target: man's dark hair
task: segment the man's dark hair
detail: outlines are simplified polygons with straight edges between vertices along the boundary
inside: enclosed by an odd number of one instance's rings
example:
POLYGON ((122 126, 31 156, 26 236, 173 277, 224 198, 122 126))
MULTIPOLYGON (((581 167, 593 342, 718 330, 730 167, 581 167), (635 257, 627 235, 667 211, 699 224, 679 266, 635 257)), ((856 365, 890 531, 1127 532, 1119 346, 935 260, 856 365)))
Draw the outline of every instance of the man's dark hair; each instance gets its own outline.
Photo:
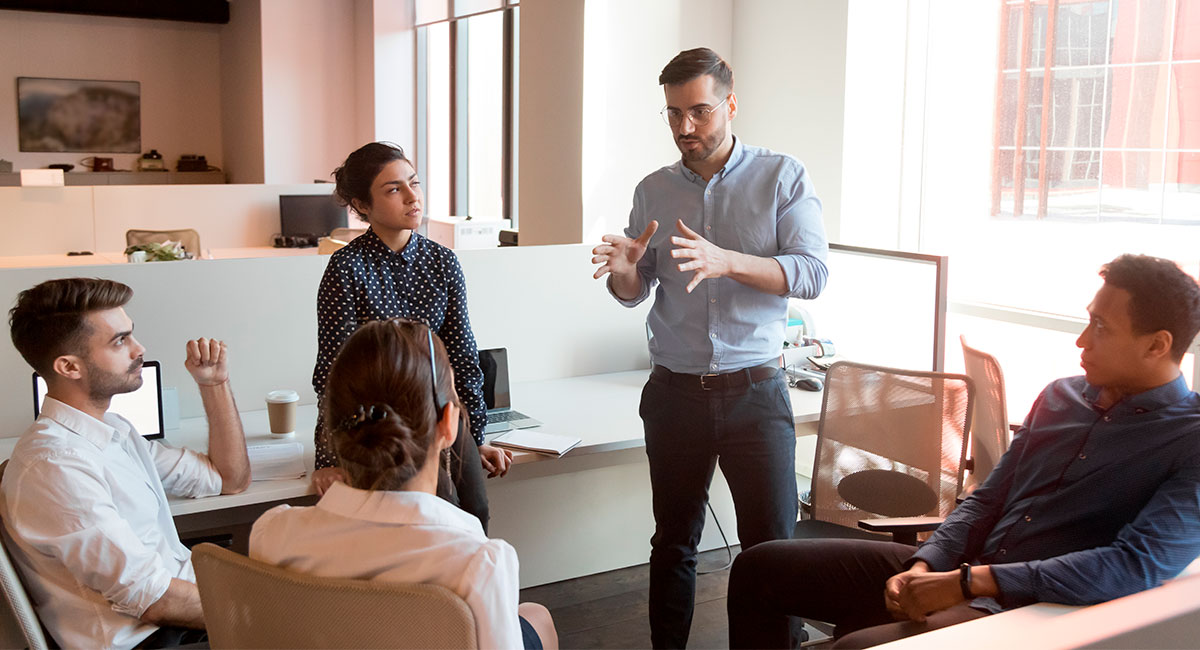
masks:
POLYGON ((712 75, 717 93, 723 96, 733 90, 734 74, 732 68, 715 52, 707 48, 697 48, 680 52, 664 67, 659 76, 659 85, 676 85, 683 84, 704 75, 712 75))
POLYGON ((9 314, 10 331, 14 346, 23 357, 38 373, 47 378, 52 376, 54 359, 65 354, 83 355, 86 351, 86 340, 90 330, 85 320, 88 313, 121 307, 128 303, 134 293, 129 286, 115 281, 93 278, 67 278, 47 281, 21 292, 9 314))
POLYGON ((1173 340, 1171 354, 1176 361, 1180 361, 1200 329, 1200 284, 1172 261, 1149 256, 1124 254, 1102 267, 1099 273, 1107 285, 1127 291, 1131 297, 1129 305, 1130 318, 1135 333, 1144 334, 1165 330, 1171 333, 1173 340))

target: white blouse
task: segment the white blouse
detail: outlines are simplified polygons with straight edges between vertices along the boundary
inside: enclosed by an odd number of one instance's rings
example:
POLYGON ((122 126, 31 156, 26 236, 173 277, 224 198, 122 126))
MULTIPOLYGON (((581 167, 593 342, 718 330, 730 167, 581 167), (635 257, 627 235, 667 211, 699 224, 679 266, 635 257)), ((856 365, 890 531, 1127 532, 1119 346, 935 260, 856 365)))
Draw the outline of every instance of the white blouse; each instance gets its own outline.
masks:
POLYGON ((479 648, 523 648, 517 611, 519 583, 517 553, 506 541, 486 538, 478 519, 433 495, 421 492, 358 490, 337 481, 313 507, 278 506, 264 513, 252 527, 249 552, 252 558, 306 574, 329 577, 435 584, 448 588, 464 600, 475 616, 479 648))

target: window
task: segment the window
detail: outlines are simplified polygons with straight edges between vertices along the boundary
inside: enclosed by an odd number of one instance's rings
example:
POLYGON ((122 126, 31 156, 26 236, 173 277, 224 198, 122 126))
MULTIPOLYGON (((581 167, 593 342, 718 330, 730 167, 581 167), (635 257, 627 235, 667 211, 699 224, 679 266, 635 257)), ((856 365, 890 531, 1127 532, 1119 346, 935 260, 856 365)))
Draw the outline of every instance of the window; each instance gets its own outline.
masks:
POLYGON ((1135 221, 1151 223, 1200 223, 1200 3, 1193 0, 1003 0, 1000 31, 1001 52, 993 154, 992 215, 1101 221, 1135 221))
POLYGON ((481 218, 510 218, 516 227, 516 114, 519 0, 422 0, 416 4, 417 40, 417 164, 426 187, 426 213, 432 216, 469 216, 481 218))

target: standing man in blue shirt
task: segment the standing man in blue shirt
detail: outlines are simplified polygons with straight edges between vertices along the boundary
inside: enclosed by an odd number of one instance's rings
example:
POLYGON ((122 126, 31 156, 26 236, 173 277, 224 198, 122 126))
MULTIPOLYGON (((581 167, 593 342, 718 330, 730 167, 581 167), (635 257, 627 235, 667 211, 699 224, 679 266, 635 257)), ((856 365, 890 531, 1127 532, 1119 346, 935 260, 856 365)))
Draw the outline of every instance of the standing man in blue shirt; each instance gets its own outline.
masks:
POLYGON ((825 286, 827 245, 819 202, 805 168, 790 156, 743 144, 730 130, 738 109, 731 67, 712 50, 701 48, 680 52, 660 73, 667 104, 662 111, 683 159, 649 175, 636 188, 629 225, 622 236, 608 234, 594 251, 595 278, 608 274, 607 288, 621 304, 631 307, 645 300, 657 284, 654 303, 648 316, 652 372, 641 399, 656 529, 651 541, 649 615, 654 647, 686 647, 694 605, 696 552, 704 522, 709 485, 718 459, 734 500, 738 533, 743 549, 765 541, 789 538, 796 522, 795 433, 787 386, 780 368, 788 297, 815 298, 825 286))
POLYGON ((731 648, 789 647, 789 615, 809 617, 836 624, 837 647, 867 647, 1040 601, 1074 605, 1099 603, 1157 586, 1180 572, 1200 554, 1200 395, 1188 389, 1179 363, 1200 329, 1200 285, 1169 260, 1125 254, 1102 268, 1105 282, 1088 308, 1090 322, 1077 341, 1085 375, 1056 380, 1043 390, 1005 455, 986 479, 919 548, 887 542, 855 540, 792 540, 761 545, 738 556, 731 574, 728 601, 731 648))

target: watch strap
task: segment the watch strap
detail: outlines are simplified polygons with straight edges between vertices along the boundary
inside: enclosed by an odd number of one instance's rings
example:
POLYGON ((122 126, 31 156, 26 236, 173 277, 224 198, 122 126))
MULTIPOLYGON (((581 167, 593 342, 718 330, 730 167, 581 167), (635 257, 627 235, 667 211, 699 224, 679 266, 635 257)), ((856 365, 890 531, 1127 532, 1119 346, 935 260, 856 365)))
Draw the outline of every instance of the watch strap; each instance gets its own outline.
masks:
POLYGON ((959 578, 959 582, 963 597, 969 601, 974 599, 971 589, 971 565, 967 563, 962 563, 959 568, 960 577, 959 578))

